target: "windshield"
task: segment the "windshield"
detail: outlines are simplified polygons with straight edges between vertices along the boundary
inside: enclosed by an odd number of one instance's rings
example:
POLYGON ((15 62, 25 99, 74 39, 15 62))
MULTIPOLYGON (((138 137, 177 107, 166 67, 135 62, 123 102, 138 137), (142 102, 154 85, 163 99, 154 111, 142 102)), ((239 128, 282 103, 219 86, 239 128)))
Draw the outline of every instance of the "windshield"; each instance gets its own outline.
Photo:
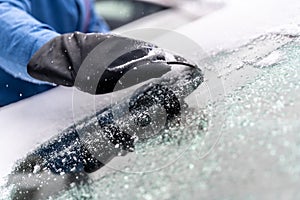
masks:
MULTIPOLYGON (((135 149, 134 156, 129 155, 122 159, 113 160, 105 169, 93 173, 89 176, 77 175, 73 177, 62 174, 65 178, 58 181, 59 185, 69 185, 65 189, 49 196, 49 199, 136 199, 220 199, 232 196, 233 189, 239 194, 234 198, 245 199, 264 199, 271 197, 294 195, 292 199, 299 199, 298 189, 300 184, 298 176, 300 172, 299 163, 300 154, 299 115, 295 110, 299 110, 300 90, 300 39, 299 35, 272 33, 257 38, 236 49, 222 51, 203 61, 203 65, 208 72, 215 72, 219 74, 218 79, 223 80, 224 93, 211 98, 204 99, 208 92, 204 87, 200 87, 194 92, 198 97, 198 102, 192 102, 188 98, 189 112, 183 114, 183 122, 180 127, 168 130, 160 136, 138 143, 135 149), (114 170, 114 166, 122 166, 122 170, 114 170), (165 133, 169 137, 162 137, 165 133)), ((3 187, 1 192, 10 196, 18 185, 12 185, 8 187, 3 187)), ((56 188, 47 185, 54 180, 59 180, 58 176, 47 176, 49 180, 43 182, 45 188, 56 188)), ((20 185, 28 193, 38 189, 20 185)), ((205 84, 210 84, 208 78, 205 84)))
POLYGON ((299 110, 300 94, 300 41, 299 36, 275 34, 270 34, 254 40, 248 44, 237 49, 219 53, 211 58, 212 70, 220 69, 224 73, 220 76, 229 80, 231 86, 233 81, 243 81, 244 83, 226 94, 222 101, 212 102, 201 110, 197 110, 190 116, 191 122, 179 130, 172 132, 176 136, 166 142, 160 138, 141 144, 139 155, 141 159, 133 165, 129 165, 125 170, 136 171, 143 167, 157 165, 177 156, 178 151, 189 143, 189 149, 171 165, 155 173, 136 174, 119 172, 115 172, 102 178, 72 189, 61 194, 60 199, 67 199, 75 195, 91 195, 90 191, 95 191, 91 197, 95 199, 112 197, 116 199, 131 199, 137 197, 141 199, 207 199, 220 199, 225 196, 231 197, 232 188, 239 193, 241 199, 266 199, 271 193, 273 197, 294 194, 293 199, 297 199, 298 190, 300 182, 298 176, 300 172, 299 163, 300 150, 299 146, 300 138, 298 133, 300 129, 299 113, 294 111, 299 110), (155 154, 153 160, 148 157, 142 158, 145 153, 156 152, 161 145, 165 145, 173 149, 161 154, 155 154), (195 129, 194 124, 201 124, 201 129, 195 129), (209 150, 213 145, 213 150, 209 150))

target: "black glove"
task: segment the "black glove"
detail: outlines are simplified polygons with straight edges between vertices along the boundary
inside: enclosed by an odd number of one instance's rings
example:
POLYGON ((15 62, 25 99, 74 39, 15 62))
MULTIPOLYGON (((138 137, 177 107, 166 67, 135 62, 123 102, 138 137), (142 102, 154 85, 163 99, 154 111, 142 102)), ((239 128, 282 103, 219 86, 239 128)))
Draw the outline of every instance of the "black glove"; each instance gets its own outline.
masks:
MULTIPOLYGON (((94 94, 100 94, 112 92, 115 86, 122 76, 130 70, 134 68, 140 70, 139 74, 146 79, 159 77, 170 70, 170 66, 165 61, 167 60, 164 51, 160 50, 154 45, 146 42, 109 34, 101 34, 97 33, 87 34, 76 32, 74 33, 61 35, 53 39, 47 43, 34 54, 27 66, 28 73, 35 78, 60 85, 69 86, 77 86, 80 90, 94 94), (91 60, 84 61, 89 54, 94 55, 91 60), (156 50, 158 50, 156 53, 148 54, 156 50), (155 62, 155 65, 149 65, 147 64, 155 62), (86 69, 81 70, 82 67, 86 69)), ((123 87, 129 87, 131 83, 123 87)))

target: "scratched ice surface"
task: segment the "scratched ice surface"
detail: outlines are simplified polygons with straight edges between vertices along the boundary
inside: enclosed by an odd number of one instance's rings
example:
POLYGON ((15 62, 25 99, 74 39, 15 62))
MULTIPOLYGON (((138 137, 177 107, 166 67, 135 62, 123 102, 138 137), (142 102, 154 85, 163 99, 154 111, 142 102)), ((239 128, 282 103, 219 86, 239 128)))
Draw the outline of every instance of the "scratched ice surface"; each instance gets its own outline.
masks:
POLYGON ((160 137, 142 144, 137 148, 140 154, 154 152, 162 145, 168 145, 172 150, 153 155, 154 159, 146 156, 123 170, 133 172, 146 166, 156 166, 172 157, 176 157, 180 148, 186 144, 190 144, 190 148, 177 160, 169 166, 151 173, 127 173, 117 171, 98 180, 94 180, 80 186, 75 186, 70 190, 62 193, 56 198, 61 199, 85 198, 90 199, 227 199, 300 199, 300 173, 300 120, 300 41, 297 36, 289 35, 271 34, 258 38, 247 45, 232 51, 225 51, 215 55, 212 59, 213 63, 211 70, 217 67, 222 71, 220 78, 231 79, 230 74, 240 70, 245 72, 253 70, 255 75, 240 78, 245 80, 244 84, 228 92, 222 101, 212 102, 202 110, 187 114, 190 121, 178 130, 174 130, 172 139, 165 141, 160 137), (208 151, 211 146, 220 135, 220 139, 212 151, 208 151), (195 129, 194 124, 202 123, 203 128, 195 129), (218 121, 222 121, 222 125, 214 129, 213 127, 218 121), (208 152, 207 156, 202 152, 208 152))
MULTIPOLYGON (((223 79, 226 92, 223 97, 204 105, 192 106, 189 112, 184 114, 185 120, 182 126, 165 133, 167 137, 158 137, 143 143, 139 143, 136 149, 138 159, 124 167, 122 171, 115 171, 99 178, 92 178, 88 181, 79 185, 73 185, 70 189, 50 198, 51 199, 142 199, 150 200, 159 199, 255 199, 300 199, 300 134, 300 40, 297 35, 270 34, 251 41, 246 45, 236 49, 219 53, 213 56, 205 67, 211 71, 219 71, 218 79, 223 79), (140 172, 143 168, 152 169, 160 169, 152 172, 140 172), (170 165, 162 167, 164 163, 168 163, 170 165)), ((196 92, 200 93, 201 86, 196 92)))

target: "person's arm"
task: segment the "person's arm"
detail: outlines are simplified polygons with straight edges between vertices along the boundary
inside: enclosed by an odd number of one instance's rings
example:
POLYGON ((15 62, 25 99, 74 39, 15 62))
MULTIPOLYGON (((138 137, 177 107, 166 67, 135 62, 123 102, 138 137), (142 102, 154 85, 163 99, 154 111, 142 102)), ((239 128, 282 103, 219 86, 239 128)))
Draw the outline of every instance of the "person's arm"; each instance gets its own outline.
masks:
POLYGON ((0 0, 0 67, 11 74, 19 78, 32 82, 39 83, 43 83, 29 76, 26 68, 27 64, 36 51, 46 43, 55 37, 59 35, 49 26, 38 21, 30 15, 31 0, 0 0))
MULTIPOLYGON (((128 61, 135 60, 147 55, 149 51, 156 47, 154 45, 133 39, 97 33, 91 34, 86 34, 78 32, 60 35, 53 30, 50 26, 41 23, 35 19, 30 14, 31 0, 0 0, 0 64, 2 68, 16 77, 36 83, 45 83, 45 82, 68 86, 74 86, 78 71, 82 63, 88 54, 101 43, 107 41, 100 46, 105 49, 99 56, 103 58, 95 67, 100 67, 92 70, 100 71, 104 70, 103 75, 95 73, 96 78, 100 77, 99 83, 96 87, 96 91, 84 82, 83 87, 79 86, 83 91, 100 94, 104 93, 111 92, 111 86, 117 83, 117 82, 126 71, 130 70, 131 65, 122 68, 118 68, 119 63, 124 64, 124 61, 128 61), (127 51, 120 59, 111 57, 107 57, 110 53, 116 51, 115 54, 123 50, 127 51), (111 60, 121 60, 121 62, 108 63, 111 60), (110 48, 112 51, 106 53, 110 48), (128 52, 128 48, 132 50, 128 52)), ((165 65, 159 69, 152 69, 152 71, 156 71, 160 74, 169 71, 170 67, 165 65)), ((96 16, 92 11, 91 20, 89 25, 90 31, 95 25, 96 16)), ((150 70, 146 67, 145 71, 150 70)))

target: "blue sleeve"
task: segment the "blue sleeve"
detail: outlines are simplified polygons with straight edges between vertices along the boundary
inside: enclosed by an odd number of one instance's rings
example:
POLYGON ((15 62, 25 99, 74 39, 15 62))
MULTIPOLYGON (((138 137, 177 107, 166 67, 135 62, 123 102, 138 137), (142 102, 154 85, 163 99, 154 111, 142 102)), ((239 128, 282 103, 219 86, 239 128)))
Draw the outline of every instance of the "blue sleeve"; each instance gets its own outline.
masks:
POLYGON ((0 67, 7 72, 21 79, 36 83, 44 83, 42 82, 30 77, 27 73, 27 64, 32 56, 40 47, 53 38, 59 35, 52 28, 47 25, 40 22, 30 15, 31 9, 31 0, 0 0, 0 67))

